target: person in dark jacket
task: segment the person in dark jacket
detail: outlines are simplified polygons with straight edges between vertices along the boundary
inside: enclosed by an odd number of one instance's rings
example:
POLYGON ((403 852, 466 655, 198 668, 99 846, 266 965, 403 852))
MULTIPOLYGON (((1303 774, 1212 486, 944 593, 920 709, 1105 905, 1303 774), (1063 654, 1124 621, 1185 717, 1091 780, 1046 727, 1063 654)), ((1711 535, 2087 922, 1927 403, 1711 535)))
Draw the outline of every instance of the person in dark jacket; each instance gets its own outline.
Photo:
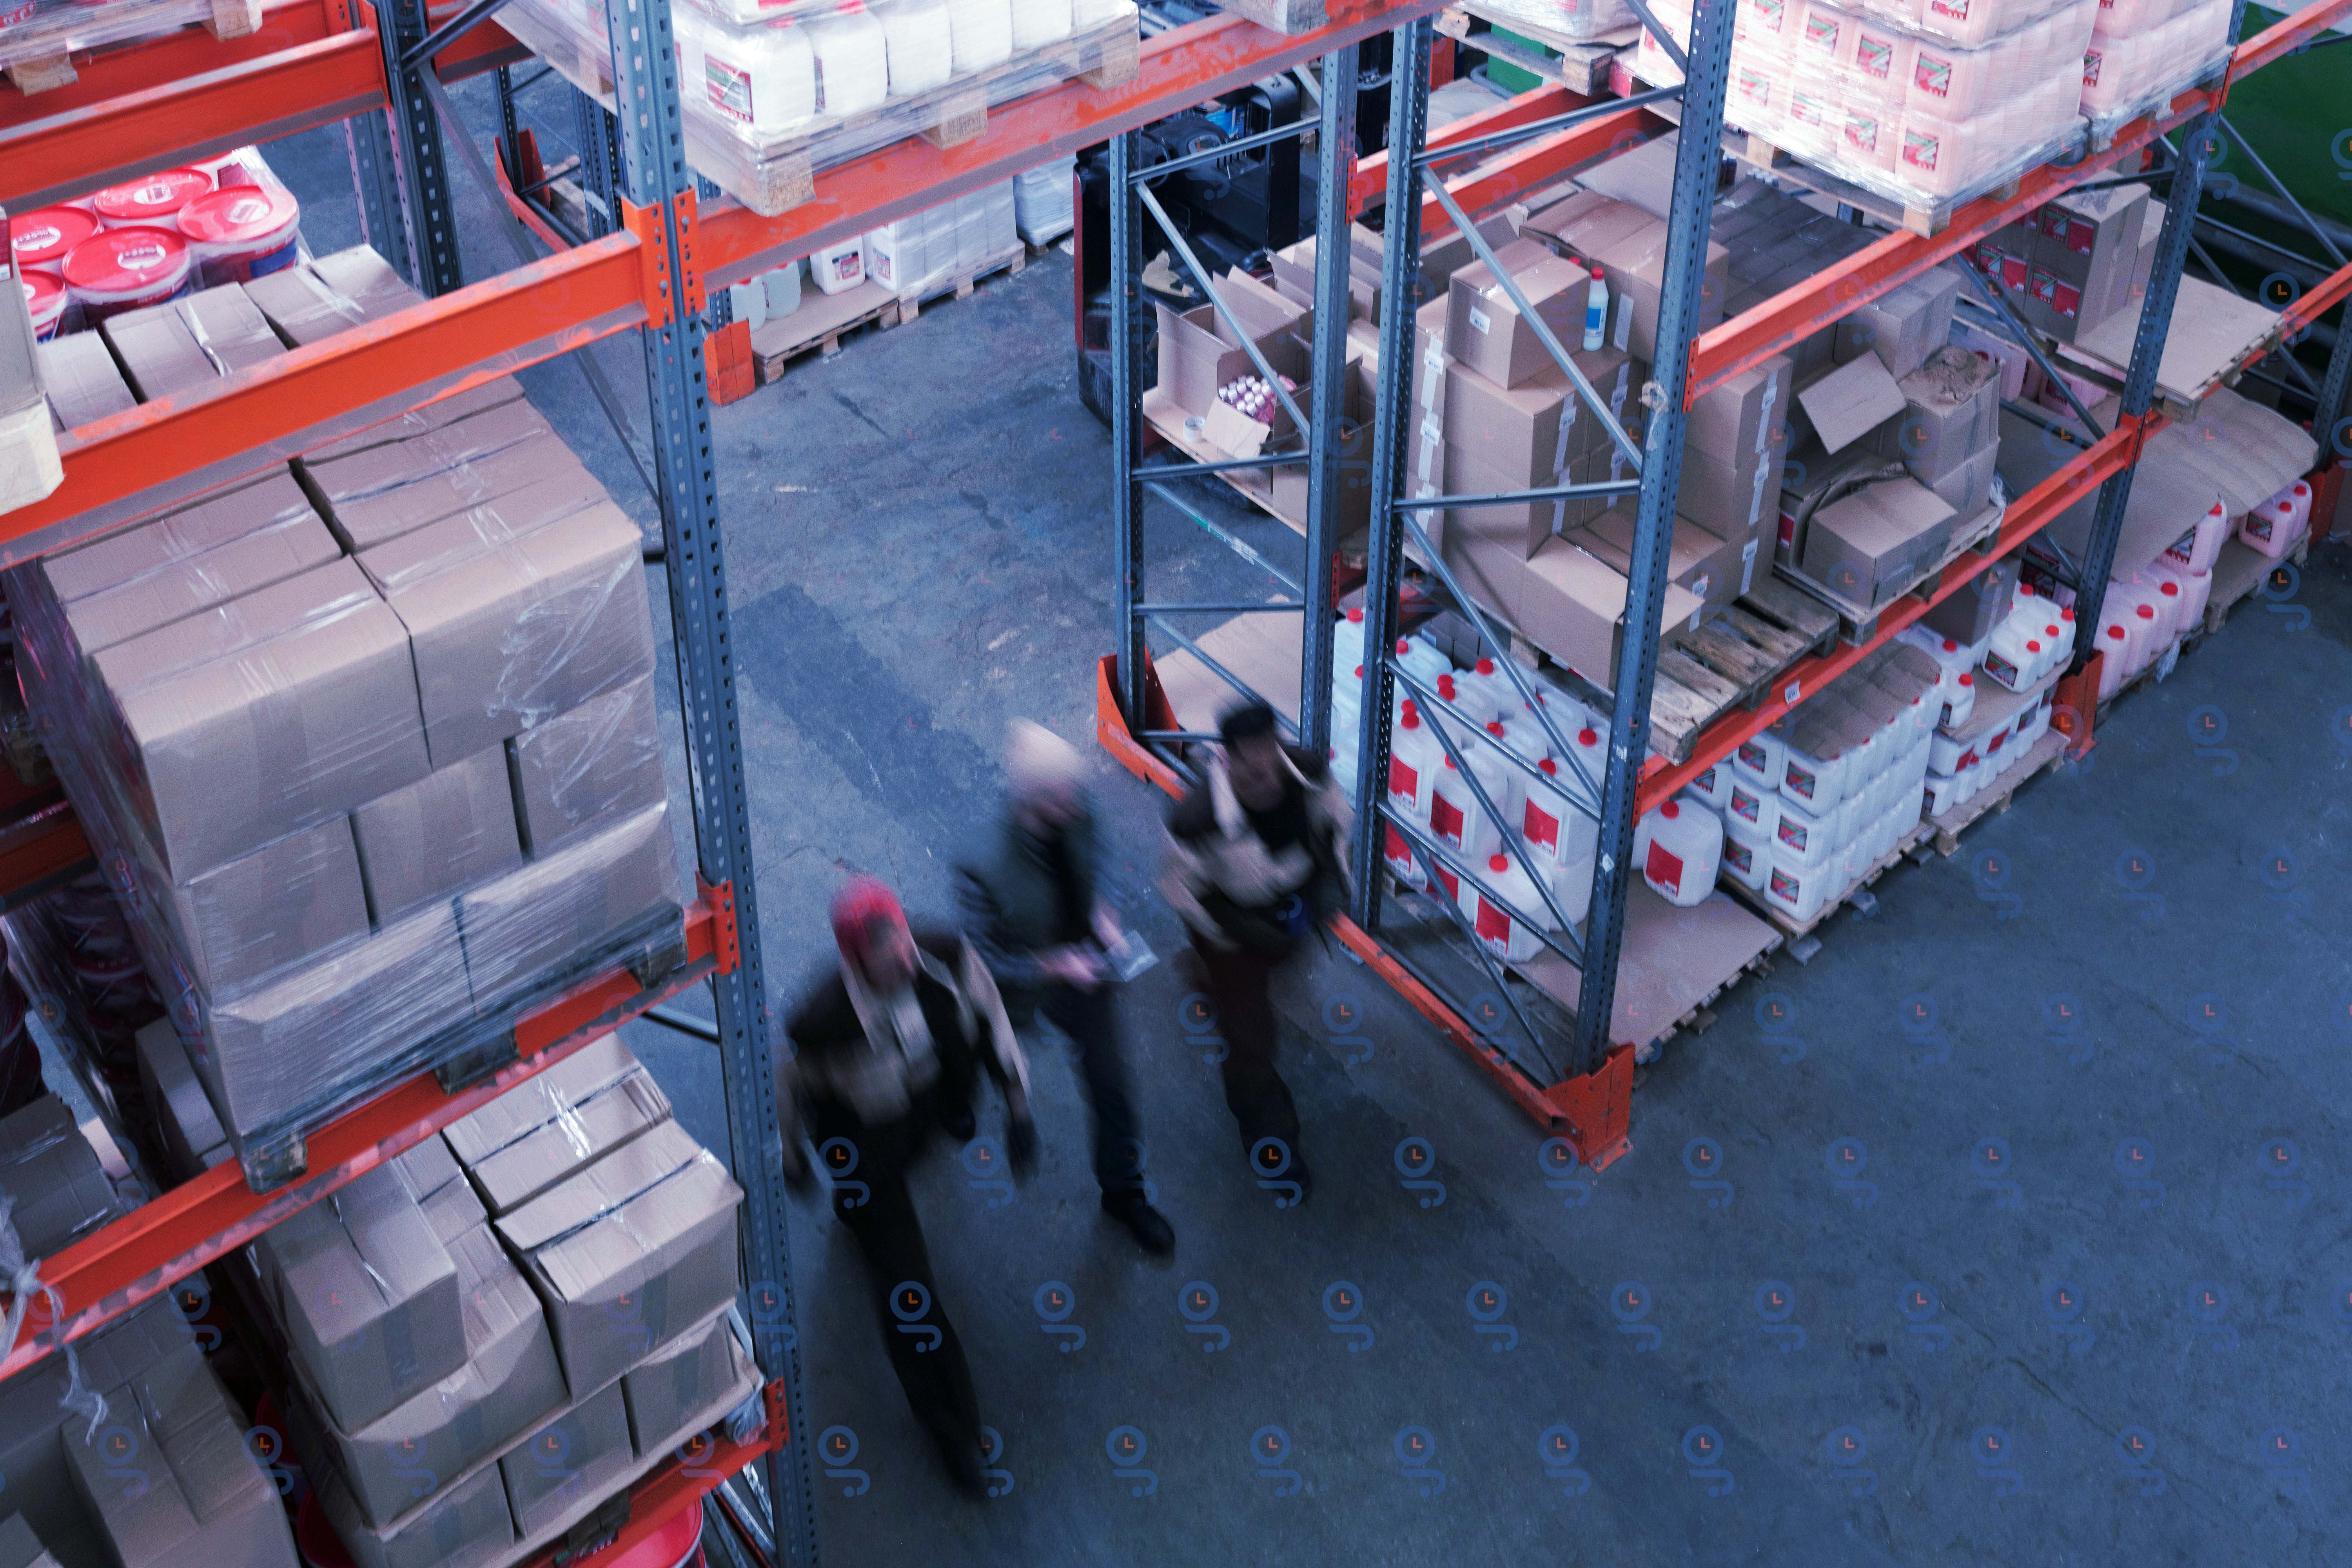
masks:
POLYGON ((895 896, 879 882, 860 878, 835 899, 831 920, 841 956, 839 971, 817 984, 783 1026, 795 1054, 778 1053, 777 1089, 786 1178, 803 1189, 814 1180, 802 1143, 803 1126, 830 1172, 865 1184, 864 1201, 845 1200, 837 1210, 862 1248, 887 1352, 912 1409, 935 1442, 950 1474, 968 1495, 985 1496, 980 1416, 969 1363, 941 1303, 923 1231, 907 1186, 906 1175, 939 1131, 971 1130, 973 1098, 982 1070, 1002 1086, 1010 1115, 1006 1154, 1016 1176, 1034 1169, 1036 1142, 1027 1103, 1025 1063, 992 979, 971 947, 952 932, 911 930, 895 896))
POLYGON ((1118 1029, 1116 978, 1106 953, 1122 945, 1118 917, 1097 891, 1097 836, 1081 762, 1074 747, 1041 726, 1022 721, 1013 724, 1006 758, 1010 786, 1006 809, 957 868, 956 887, 967 937, 994 976, 1014 1026, 1025 1028, 1040 1014, 1075 1044, 1092 1120, 1093 1160, 1104 1212, 1124 1225, 1145 1251, 1162 1258, 1173 1252, 1173 1229, 1145 1195, 1137 1121, 1118 1029))
POLYGON ((1228 711, 1220 721, 1222 749, 1208 759, 1203 780, 1170 813, 1162 891, 1184 920, 1228 1050, 1222 1069, 1226 1098, 1253 1164, 1276 1171, 1287 1158, 1287 1178, 1299 1183, 1302 1201, 1310 1181, 1298 1145, 1298 1122, 1292 1094, 1276 1068, 1277 1026, 1269 991, 1270 979, 1310 931, 1344 907, 1351 810, 1323 760, 1281 742, 1272 709, 1253 701, 1228 711))

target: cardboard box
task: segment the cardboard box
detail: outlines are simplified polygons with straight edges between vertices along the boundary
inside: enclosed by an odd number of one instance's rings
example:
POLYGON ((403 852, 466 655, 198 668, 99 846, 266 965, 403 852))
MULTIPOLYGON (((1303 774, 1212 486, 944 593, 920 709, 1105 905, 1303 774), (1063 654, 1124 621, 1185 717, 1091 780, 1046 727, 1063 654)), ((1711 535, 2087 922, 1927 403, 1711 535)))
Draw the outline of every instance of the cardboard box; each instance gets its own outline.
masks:
MULTIPOLYGON (((1547 354, 1538 369, 1518 386, 1506 388, 1444 353, 1438 339, 1423 337, 1420 349, 1421 372, 1413 378, 1417 402, 1425 416, 1435 416, 1444 443, 1492 471, 1516 477, 1515 489, 1555 485, 1574 458, 1605 443, 1601 424, 1547 354), (1427 361, 1433 347, 1444 361, 1440 374, 1430 374, 1427 361)), ((1614 349, 1588 353, 1572 350, 1571 358, 1605 400, 1616 387, 1629 360, 1614 349)))
POLYGON ((1795 400, 1804 417, 1803 423, 1829 454, 1833 456, 1906 412, 1906 400, 1895 379, 1874 355, 1850 361, 1796 386, 1795 400))
POLYGON ((410 1194, 420 1205, 461 1178, 463 1172, 440 1133, 427 1137, 394 1158, 391 1163, 410 1194))
POLYGON ((368 496, 331 500, 330 523, 346 549, 357 555, 435 522, 463 513, 482 512, 484 529, 519 535, 609 500, 609 495, 559 437, 551 434, 530 437, 499 450, 368 496))
POLYGON ((492 1216, 509 1213, 671 1116, 671 1105, 657 1085, 614 1036, 607 1036, 446 1130, 449 1143, 492 1216))
POLYGON ((1929 490, 1908 479, 1880 482, 1821 508, 1811 519, 1803 556, 1805 574, 1848 599, 1864 606, 1877 605, 1895 585, 1909 578, 1941 553, 1948 542, 1956 514, 1929 490))
POLYGON ((333 458, 302 459, 299 469, 322 514, 332 520, 345 502, 362 500, 465 466, 470 466, 522 443, 551 435, 551 428, 528 402, 513 401, 499 404, 404 440, 369 447, 333 458))
MULTIPOLYGON (((1351 315, 1378 323, 1382 277, 1381 237, 1360 224, 1351 225, 1349 291, 1351 315)), ((1286 298, 1309 310, 1313 310, 1317 247, 1311 235, 1291 246, 1270 253, 1274 288, 1286 298)))
MULTIPOLYGON (((1675 518, 1669 543, 1669 583, 1683 587, 1710 605, 1728 604, 1743 591, 1743 568, 1752 580, 1754 542, 1744 535, 1733 542, 1723 539, 1687 517, 1675 518)), ((1635 508, 1621 503, 1568 539, 1630 577, 1636 527, 1635 508)))
POLYGON ((105 1393, 110 1424, 94 1443, 64 1441, 74 1488, 103 1536, 110 1561, 125 1568, 163 1568, 163 1564, 234 1563, 253 1568, 297 1568, 291 1530, 274 1485, 243 1444, 244 1426, 208 1366, 194 1355, 166 1358, 105 1393))
POLYGON ((232 1138, 244 1139, 344 1099, 356 1084, 379 1081, 385 1065, 472 1016, 472 997, 452 907, 436 902, 373 934, 247 990, 205 998, 167 998, 184 1034, 198 1042, 191 1058, 232 1138))
POLYGON ((1777 515, 1784 464, 1778 449, 1734 464, 1687 448, 1683 456, 1676 508, 1679 513, 1700 522, 1722 538, 1766 538, 1777 515))
MULTIPOLYGON (((1443 300, 1448 293, 1453 273, 1478 260, 1475 247, 1463 232, 1448 227, 1444 233, 1423 239, 1420 266, 1420 301, 1424 304, 1443 300)), ((1517 233, 1507 213, 1497 213, 1475 223, 1475 231, 1491 249, 1498 250, 1515 238, 1517 233)))
POLYGON ((578 1516, 631 1469, 634 1457, 623 1390, 616 1384, 586 1400, 539 1431, 525 1445, 503 1456, 499 1462, 510 1510, 520 1535, 526 1538, 578 1516))
POLYGON ((1438 542, 1442 558, 1462 590, 1472 596, 1481 607, 1515 625, 1518 619, 1518 601, 1528 572, 1527 558, 1515 542, 1485 536, 1475 530, 1447 528, 1438 542))
MULTIPOLYGON (((1667 225, 1640 209, 1586 190, 1528 217, 1521 224, 1521 235, 1539 237, 1563 256, 1602 266, 1610 293, 1610 324, 1605 342, 1645 362, 1654 361, 1656 327, 1669 234, 1667 225)), ((1707 248, 1696 326, 1701 331, 1721 321, 1731 289, 1728 249, 1710 239, 1707 248)), ((1577 317, 1580 327, 1583 300, 1579 290, 1577 317)))
POLYGON ((134 1039, 143 1095, 163 1142, 171 1175, 183 1181, 233 1155, 216 1113, 193 1068, 184 1047, 169 1017, 156 1019, 138 1030, 134 1039))
POLYGON ((1971 647, 1983 640, 2010 612, 2020 573, 2020 561, 2013 555, 1999 559, 1979 574, 1970 584, 1934 605, 1922 616, 1917 624, 1935 636, 1954 640, 1963 647, 1971 647))
MULTIPOLYGON (((1180 313, 1155 303, 1159 330, 1158 387, 1188 414, 1205 416, 1216 400, 1217 389, 1242 376, 1257 374, 1254 361, 1214 306, 1206 303, 1180 313)), ((1302 384, 1308 380, 1312 313, 1244 274, 1234 272, 1217 282, 1221 295, 1272 370, 1302 384)))
POLYGON ((2070 289, 2075 309, 2066 315, 2086 329, 2129 305, 2150 192, 2147 186, 2133 184, 2072 191, 2053 198, 2035 210, 2029 245, 2032 266, 2070 289))
POLYGON ((497 406, 525 398, 524 388, 511 376, 501 376, 405 411, 329 445, 303 454, 305 461, 322 463, 373 447, 413 438, 497 406))
POLYGON ((357 845, 357 870, 364 879, 367 904, 379 922, 390 921, 427 902, 515 868, 523 858, 504 748, 494 746, 360 807, 350 819, 357 845))
MULTIPOLYGON (((1612 684, 1622 637, 1627 585, 1624 575, 1563 539, 1545 544, 1529 562, 1520 588, 1518 627, 1530 641, 1598 685, 1612 684)), ((1693 626, 1705 607, 1704 601, 1685 588, 1669 584, 1660 604, 1659 629, 1662 636, 1672 628, 1693 626)))
MULTIPOLYGON (((1448 541, 1477 538, 1527 559, 1564 527, 1578 526, 1607 507, 1607 498, 1598 497, 1580 500, 1568 499, 1501 503, 1475 508, 1451 507, 1443 514, 1448 541)), ((1463 496, 1505 494, 1529 488, 1525 482, 1488 468, 1448 442, 1444 447, 1444 494, 1463 496)), ((1577 481, 1571 474, 1544 479, 1546 485, 1577 481)))
POLYGON ((462 894, 457 901, 472 991, 487 1009, 581 963, 626 934, 684 905, 666 801, 597 831, 462 894))
POLYGON ((142 879, 163 912, 171 939, 198 988, 207 994, 248 986, 277 971, 370 934, 369 908, 349 817, 339 816, 272 842, 181 885, 171 885, 155 866, 142 879))
POLYGON ((58 1561, 21 1516, 12 1513, 0 1520, 0 1568, 59 1568, 58 1561))
POLYGON ((412 288, 376 253, 363 245, 255 278, 242 287, 285 342, 299 347, 423 302, 424 297, 412 288))
POLYGON ((720 1317, 624 1375, 622 1385, 635 1455, 642 1460, 668 1453, 696 1429, 688 1426, 708 1407, 756 1375, 756 1370, 728 1318, 720 1317))
POLYGON ((306 507, 301 515, 244 535, 204 554, 161 564, 128 581, 76 601, 67 607, 67 619, 83 653, 92 653, 331 562, 341 554, 336 540, 306 507))
POLYGON ((1677 510, 1725 539, 1761 532, 1776 508, 1781 465, 1789 442, 1788 408, 1791 395, 1792 363, 1785 356, 1776 356, 1709 391, 1689 410, 1677 510))
MULTIPOLYGON (((1500 387, 1519 387, 1547 367, 1559 374, 1556 363, 1484 262, 1475 262, 1454 272, 1449 283, 1445 347, 1455 359, 1500 387)), ((1510 272, 1513 283, 1564 349, 1574 351, 1581 344, 1587 279, 1583 269, 1524 238, 1498 249, 1497 258, 1510 272)))
POLYGON ((1947 266, 1916 277, 1856 308, 1836 325, 1832 354, 1838 363, 1848 363, 1866 353, 1874 355, 1889 374, 1899 381, 1916 370, 1929 353, 1948 342, 1957 301, 1966 280, 1947 266))
POLYGON ((119 711, 125 751, 137 769, 130 785, 160 858, 175 879, 187 880, 285 834, 412 783, 430 771, 407 633, 353 562, 337 561, 107 649, 95 657, 95 668, 119 711))
POLYGON ((1990 445, 1934 480, 1923 482, 1963 521, 1976 517, 1990 503, 1992 482, 1997 474, 1998 448, 1990 445))
MULTIPOLYGON (((107 1561, 95 1514, 87 1513, 69 1476, 68 1445, 60 1436, 69 1421, 87 1437, 89 1425, 65 1409, 64 1403, 74 1384, 74 1372, 62 1355, 48 1355, 0 1383, 0 1471, 7 1479, 7 1504, 69 1568, 107 1561)), ((199 1369, 203 1365, 189 1327, 169 1300, 153 1300, 75 1342, 82 1386, 100 1390, 116 1389, 163 1359, 176 1357, 199 1369)))
POLYGON ((537 1298, 487 1226, 476 1226, 448 1244, 459 1282, 465 1361, 457 1370, 356 1433, 328 1432, 360 1517, 380 1529, 417 1506, 420 1473, 430 1481, 454 1478, 564 1408, 570 1400, 537 1298))
POLYGON ((512 1557, 517 1538, 500 1468, 493 1463, 465 1481, 438 1494, 430 1506, 395 1531, 373 1530, 362 1518, 348 1489, 331 1465, 312 1479, 325 1515, 358 1568, 489 1568, 512 1557))
POLYGON ((674 1121, 667 1121, 604 1156, 495 1225, 539 1293, 571 1388, 600 1388, 733 1300, 739 1285, 734 1210, 744 1195, 716 1158, 699 1147, 674 1121))
POLYGON ((1906 407, 1901 419, 1882 435, 1876 448, 1885 457, 1901 458, 1921 482, 1932 484, 1998 444, 2000 371, 1995 363, 1958 346, 1945 345, 1930 354, 1921 367, 1900 384, 1906 407))
POLYGON ((47 1258, 116 1217, 122 1208, 89 1143, 83 1138, 65 1103, 54 1095, 44 1095, 0 1120, 0 1194, 14 1201, 7 1217, 27 1259, 47 1258))
POLYGON ((503 742, 540 719, 572 709, 651 672, 654 663, 641 531, 609 500, 549 526, 515 535, 491 524, 482 510, 446 519, 368 552, 359 562, 406 630, 429 753, 436 766, 446 766, 503 742))
POLYGON ((238 285, 227 284, 108 318, 100 328, 124 370, 131 388, 142 402, 152 402, 174 394, 205 386, 223 376, 282 354, 287 351, 268 321, 238 285))
POLYGON ((464 1366, 467 1354, 456 1266, 398 1173, 380 1166, 277 1226, 256 1242, 265 1291, 324 1414, 343 1432, 357 1433, 464 1366))
POLYGON ((84 331, 61 335, 36 344, 36 358, 42 385, 49 400, 52 427, 59 434, 84 426, 137 405, 137 399, 132 395, 100 333, 84 331))
POLYGON ((303 519, 317 520, 307 496, 287 470, 278 468, 253 482, 59 553, 40 558, 39 572, 48 593, 60 604, 70 603, 132 581, 141 575, 201 556, 252 534, 303 519))

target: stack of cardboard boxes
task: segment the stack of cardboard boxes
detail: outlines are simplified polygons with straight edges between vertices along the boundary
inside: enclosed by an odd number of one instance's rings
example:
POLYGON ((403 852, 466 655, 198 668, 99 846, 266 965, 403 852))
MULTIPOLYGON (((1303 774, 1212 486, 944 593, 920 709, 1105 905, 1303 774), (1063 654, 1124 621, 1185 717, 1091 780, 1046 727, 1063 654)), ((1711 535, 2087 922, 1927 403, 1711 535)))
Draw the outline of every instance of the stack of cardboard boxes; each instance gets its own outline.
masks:
POLYGON ((27 703, 232 1142, 290 1131, 480 1028, 552 976, 677 921, 681 899, 650 685, 654 664, 640 534, 507 379, 438 402, 223 494, 13 572, 8 582, 27 703))
POLYGON ((2073 191, 2016 218, 1979 242, 1968 255, 1980 271, 2001 283, 2014 310, 2028 326, 2060 342, 2073 342, 2114 317, 2135 313, 2145 294, 2166 209, 2143 184, 2073 191))
MULTIPOLYGON (((742 1194, 720 1164, 677 1126, 657 1085, 615 1037, 606 1037, 266 1234, 236 1266, 249 1267, 290 1369, 292 1436, 330 1521, 361 1568, 470 1568, 514 1560, 520 1545, 542 1542, 745 1396, 757 1379, 727 1316, 738 1287, 734 1215, 742 1194)), ((200 1085, 192 1096, 160 1095, 165 1144, 185 1150, 215 1137, 200 1085)), ((163 1079, 191 1083, 168 1031, 141 1040, 163 1079)))

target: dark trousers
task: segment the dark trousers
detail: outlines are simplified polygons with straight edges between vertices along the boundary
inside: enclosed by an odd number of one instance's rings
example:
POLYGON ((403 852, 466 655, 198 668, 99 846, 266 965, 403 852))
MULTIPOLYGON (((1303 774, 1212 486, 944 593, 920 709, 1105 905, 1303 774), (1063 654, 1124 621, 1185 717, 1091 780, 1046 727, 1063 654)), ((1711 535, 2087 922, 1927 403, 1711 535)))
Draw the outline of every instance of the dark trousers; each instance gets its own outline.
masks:
POLYGON ((942 1305, 920 1222, 905 1178, 928 1141, 929 1106, 919 1103, 908 1120, 878 1129, 826 1124, 829 1119, 818 1116, 820 1139, 843 1135, 857 1146, 860 1158, 849 1180, 865 1182, 869 1196, 852 1206, 856 1192, 835 1185, 836 1212, 860 1245, 887 1352, 915 1415, 940 1446, 978 1452, 980 1419, 971 1374, 958 1335, 942 1305))
POLYGON ((1195 936, 1193 945, 1228 1052, 1221 1068, 1225 1095, 1246 1149, 1269 1137, 1283 1140, 1295 1161, 1299 1159, 1299 1123, 1291 1092, 1275 1067, 1278 1026, 1269 992, 1270 975, 1289 956, 1244 946, 1218 949, 1195 936))
POLYGON ((1138 1189, 1142 1173, 1130 1083, 1118 1036, 1115 988, 1106 986, 1088 993, 1066 984, 1056 984, 1038 995, 1038 1013, 1069 1037, 1077 1050, 1080 1074, 1091 1112, 1093 1166, 1103 1193, 1138 1189))

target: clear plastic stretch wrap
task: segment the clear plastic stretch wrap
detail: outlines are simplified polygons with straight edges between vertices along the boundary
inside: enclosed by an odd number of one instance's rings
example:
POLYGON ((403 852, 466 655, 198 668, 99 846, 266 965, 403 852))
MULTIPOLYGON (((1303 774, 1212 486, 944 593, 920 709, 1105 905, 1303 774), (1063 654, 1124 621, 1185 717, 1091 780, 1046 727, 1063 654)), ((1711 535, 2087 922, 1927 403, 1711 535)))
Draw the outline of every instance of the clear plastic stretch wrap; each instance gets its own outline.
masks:
MULTIPOLYGON (((814 172, 920 133, 951 143, 976 135, 987 110, 1082 74, 1108 83, 1132 76, 1139 48, 1138 14, 1132 0, 891 0, 875 5, 787 2, 772 7, 746 3, 705 9, 682 4, 673 13, 689 162, 754 211, 773 215, 809 198, 814 172)), ((595 0, 520 0, 501 15, 503 25, 580 88, 612 106, 611 53, 604 10, 595 0)))
POLYGON ((79 0, 0 0, 0 68, 68 55, 74 51, 168 33, 188 25, 210 20, 214 15, 213 0, 113 0, 110 4, 93 5, 79 0))
POLYGON ((1047 245, 1073 228, 1075 155, 1067 155, 1016 175, 1012 183, 1017 231, 1021 238, 1035 245, 1047 245))
POLYGON ((1480 16, 1506 25, 1517 21, 1538 30, 1574 40, 1589 40, 1637 26, 1638 20, 1626 0, 1486 0, 1478 7, 1480 16))
MULTIPOLYGON (((2098 0, 2070 0, 2057 6, 1994 7, 1980 0, 1928 0, 1926 8, 1861 8, 1805 0, 1740 0, 1726 118, 1736 126, 1844 181, 1908 207, 1948 208, 1998 186, 2070 145, 2081 134, 2079 62, 2091 36, 2098 0)), ((1660 84, 1679 81, 1681 73, 1646 28, 1637 53, 1636 74, 1660 84)), ((1656 12, 1680 42, 1689 37, 1689 8, 1666 0, 1656 12)))
POLYGON ((2230 0, 2202 0, 2202 4, 2174 4, 2172 0, 2102 0, 2094 34, 2084 54, 2081 107, 2097 129, 2107 130, 2165 106, 2173 96, 2211 75, 2226 61, 2230 49, 2230 0))
POLYGON ((422 409, 239 489, 14 571, 7 579, 26 701, 171 1016, 237 1146, 296 1131, 358 1095, 509 1026, 517 1007, 649 942, 676 941, 684 897, 669 822, 651 682, 655 664, 639 532, 507 380, 422 409))
POLYGON ((903 298, 925 298, 960 279, 968 279, 1022 253, 1022 237, 1016 227, 1013 183, 1008 180, 950 200, 866 234, 864 255, 866 275, 903 298))

